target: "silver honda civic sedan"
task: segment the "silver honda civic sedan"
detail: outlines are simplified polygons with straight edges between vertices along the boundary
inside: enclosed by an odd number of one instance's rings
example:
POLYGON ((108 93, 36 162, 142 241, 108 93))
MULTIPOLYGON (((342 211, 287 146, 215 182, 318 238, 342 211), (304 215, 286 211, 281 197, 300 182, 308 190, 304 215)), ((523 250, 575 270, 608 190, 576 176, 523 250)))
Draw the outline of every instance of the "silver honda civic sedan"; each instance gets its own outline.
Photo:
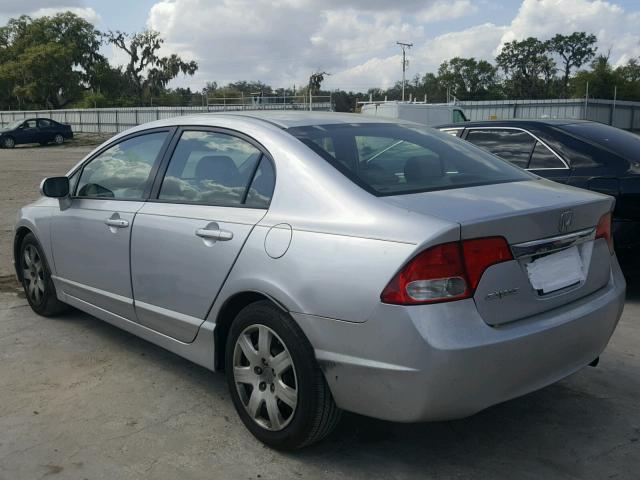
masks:
POLYGON ((14 255, 17 273, 33 311, 49 317, 73 306, 210 369, 225 371, 234 405, 247 428, 260 440, 275 448, 298 448, 322 439, 337 424, 342 410, 402 423, 460 418, 558 381, 598 359, 612 335, 623 309, 625 286, 614 252, 611 235, 612 197, 553 183, 520 169, 450 135, 412 124, 348 114, 299 112, 194 115, 145 124, 119 134, 93 151, 65 176, 43 180, 41 199, 21 209, 17 220, 14 255))

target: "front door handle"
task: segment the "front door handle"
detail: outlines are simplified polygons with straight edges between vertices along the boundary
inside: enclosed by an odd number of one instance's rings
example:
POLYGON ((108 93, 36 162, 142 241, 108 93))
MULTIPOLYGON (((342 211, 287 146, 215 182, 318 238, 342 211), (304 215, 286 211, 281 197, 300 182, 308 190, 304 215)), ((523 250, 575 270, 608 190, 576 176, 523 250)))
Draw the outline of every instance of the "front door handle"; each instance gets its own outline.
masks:
POLYGON ((111 227, 121 228, 125 228, 129 226, 129 222, 127 220, 121 219, 112 219, 110 218, 105 221, 105 224, 111 227))
POLYGON ((104 223, 108 226, 110 231, 114 233, 121 228, 125 228, 129 226, 129 222, 125 219, 120 218, 120 215, 115 211, 110 217, 106 219, 104 223))
POLYGON ((233 232, 221 229, 216 222, 212 222, 204 228, 198 229, 195 231, 195 235, 209 241, 228 241, 233 239, 233 232))

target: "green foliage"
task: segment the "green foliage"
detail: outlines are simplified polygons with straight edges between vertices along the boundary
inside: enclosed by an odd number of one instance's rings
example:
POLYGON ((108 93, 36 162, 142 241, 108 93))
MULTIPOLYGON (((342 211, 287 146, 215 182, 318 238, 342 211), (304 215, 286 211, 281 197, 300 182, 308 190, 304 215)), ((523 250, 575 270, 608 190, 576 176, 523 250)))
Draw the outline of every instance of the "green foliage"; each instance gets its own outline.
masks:
POLYGON ((548 45, 550 50, 560 56, 563 62, 563 73, 562 82, 564 95, 568 95, 568 83, 572 67, 579 68, 595 57, 597 49, 596 45, 597 39, 595 35, 584 32, 574 32, 570 35, 565 35, 557 34, 550 40, 548 45))
POLYGON ((459 100, 468 100, 472 99, 477 100, 489 98, 495 95, 499 87, 497 68, 492 65, 488 62, 483 60, 478 61, 473 58, 466 58, 454 57, 453 59, 443 62, 439 68, 438 73, 438 80, 440 84, 459 100))
POLYGON ((29 108, 33 107, 58 108, 66 105, 81 95, 83 88, 90 85, 92 78, 90 73, 93 66, 104 59, 98 52, 100 46, 99 33, 90 23, 67 11, 54 16, 35 19, 25 16, 9 20, 6 26, 0 28, 0 103, 3 108, 29 108))

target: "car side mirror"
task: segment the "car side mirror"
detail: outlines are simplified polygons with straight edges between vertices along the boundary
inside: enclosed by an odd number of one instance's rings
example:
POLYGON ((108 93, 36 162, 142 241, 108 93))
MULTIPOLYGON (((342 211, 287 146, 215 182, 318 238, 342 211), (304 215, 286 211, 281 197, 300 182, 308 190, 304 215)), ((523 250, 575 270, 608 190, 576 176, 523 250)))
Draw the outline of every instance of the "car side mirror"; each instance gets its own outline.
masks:
POLYGON ((44 179, 40 187, 41 194, 47 197, 56 198, 61 198, 68 197, 70 192, 69 181, 68 177, 64 176, 59 177, 51 177, 44 179))

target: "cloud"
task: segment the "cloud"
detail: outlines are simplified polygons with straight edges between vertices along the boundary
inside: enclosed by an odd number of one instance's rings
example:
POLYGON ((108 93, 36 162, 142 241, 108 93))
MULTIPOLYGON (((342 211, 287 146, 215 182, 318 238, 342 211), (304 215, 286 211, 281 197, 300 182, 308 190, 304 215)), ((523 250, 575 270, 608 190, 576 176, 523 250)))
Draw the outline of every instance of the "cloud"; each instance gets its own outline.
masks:
POLYGON ((71 12, 95 25, 100 21, 100 16, 92 7, 68 7, 53 7, 41 8, 31 13, 30 16, 37 18, 37 17, 48 16, 53 16, 59 13, 67 12, 67 11, 71 12))
POLYGON ((183 80, 185 84, 203 85, 208 80, 215 80, 221 83, 241 79, 261 80, 276 85, 305 84, 312 71, 325 70, 353 83, 360 79, 365 82, 383 77, 390 82, 394 75, 389 67, 393 60, 390 49, 397 55, 396 40, 424 40, 425 33, 421 23, 436 22, 438 18, 451 19, 471 13, 474 9, 471 0, 456 0, 446 3, 442 0, 408 0, 392 2, 385 0, 228 0, 224 2, 210 2, 203 0, 162 0, 151 8, 147 25, 161 32, 166 41, 164 50, 168 53, 177 53, 185 58, 195 58, 201 66, 194 79, 183 80), (375 75, 376 69, 385 69, 380 75, 375 75))
POLYGON ((487 0, 267 0, 229 0, 212 2, 205 0, 160 0, 151 8, 147 22, 148 27, 158 30, 166 41, 163 51, 198 61, 200 67, 194 78, 178 79, 173 84, 202 88, 207 80, 222 83, 243 79, 263 81, 274 86, 304 85, 312 71, 321 70, 332 73, 325 81, 325 87, 361 90, 376 86, 388 87, 401 77, 401 62, 396 41, 414 42, 414 46, 409 52, 410 65, 408 76, 436 70, 441 62, 456 56, 493 60, 504 42, 533 36, 548 38, 556 33, 569 33, 583 30, 598 35, 600 51, 611 50, 612 62, 623 62, 640 54, 640 11, 627 11, 619 5, 601 0, 524 0, 510 22, 488 23, 490 18, 487 0), (458 29, 437 35, 429 34, 452 25, 458 29))
POLYGON ((0 0, 0 15, 11 15, 22 14, 28 12, 33 12, 40 9, 49 8, 74 7, 80 7, 84 5, 84 1, 80 0, 64 0, 59 2, 48 0, 0 0))

